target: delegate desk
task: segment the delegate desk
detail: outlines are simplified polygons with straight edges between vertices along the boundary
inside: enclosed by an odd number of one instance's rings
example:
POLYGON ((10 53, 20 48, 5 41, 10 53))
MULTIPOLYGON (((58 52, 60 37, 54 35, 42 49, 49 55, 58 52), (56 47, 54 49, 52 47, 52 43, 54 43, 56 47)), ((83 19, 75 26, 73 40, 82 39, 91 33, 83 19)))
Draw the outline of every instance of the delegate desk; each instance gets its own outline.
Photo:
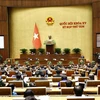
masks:
POLYGON ((97 94, 98 90, 98 87, 87 87, 84 89, 84 93, 87 94, 97 94))
MULTIPOLYGON (((60 94, 61 93, 61 89, 60 89, 57 87, 53 87, 51 88, 46 88, 46 93, 49 94, 60 94)), ((15 92, 21 95, 23 95, 27 88, 15 88, 14 91, 15 92)))
MULTIPOLYGON (((51 95, 51 96, 50 95, 48 100, 67 100, 67 95, 51 95)), ((20 98, 23 98, 23 97, 15 97, 15 96, 14 97, 0 97, 0 100, 14 100, 15 99, 15 100, 22 100, 20 98), (17 98, 17 99, 16 99, 17 98), (18 98, 19 98, 19 99, 18 98)), ((95 100, 100 100, 100 96, 98 95, 93 97, 95 97, 95 100)), ((45 100, 45 99, 41 99, 41 100, 45 100)))
MULTIPOLYGON (((61 89, 58 88, 60 87, 51 87, 46 89, 47 94, 58 94, 56 95, 61 94, 61 89)), ((86 87, 84 90, 84 94, 97 94, 98 88, 99 87, 86 87)), ((16 88, 15 87, 14 92, 17 92, 19 94, 23 94, 27 88, 16 88)))

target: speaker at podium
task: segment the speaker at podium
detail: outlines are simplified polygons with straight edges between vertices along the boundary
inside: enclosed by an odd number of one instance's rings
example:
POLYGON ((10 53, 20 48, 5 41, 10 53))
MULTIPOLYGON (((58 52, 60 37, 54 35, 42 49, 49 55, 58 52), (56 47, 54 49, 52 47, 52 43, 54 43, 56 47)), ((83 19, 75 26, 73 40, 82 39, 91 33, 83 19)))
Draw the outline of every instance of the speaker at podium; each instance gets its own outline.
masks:
POLYGON ((43 43, 46 45, 46 52, 48 52, 50 54, 54 54, 55 43, 54 39, 53 41, 51 36, 48 36, 49 40, 47 40, 43 43))

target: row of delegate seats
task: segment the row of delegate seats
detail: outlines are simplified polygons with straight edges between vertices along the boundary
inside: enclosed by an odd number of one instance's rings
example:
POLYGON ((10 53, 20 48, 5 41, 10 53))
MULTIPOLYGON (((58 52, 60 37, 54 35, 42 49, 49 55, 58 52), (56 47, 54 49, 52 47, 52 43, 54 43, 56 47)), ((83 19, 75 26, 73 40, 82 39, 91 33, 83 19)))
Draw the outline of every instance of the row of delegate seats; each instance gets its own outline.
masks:
MULTIPOLYGON (((74 75, 74 70, 66 70, 65 72, 66 76, 70 76, 74 75)), ((33 75, 31 71, 25 71, 25 72, 27 76, 27 77, 31 77, 33 75)), ((13 76, 11 75, 16 75, 16 72, 14 71, 9 71, 9 77, 13 76)), ((100 77, 100 70, 98 70, 97 78, 99 81, 100 77)), ((51 76, 55 74, 56 74, 56 70, 52 70, 52 75, 51 76)), ((6 78, 6 76, 2 76, 2 78, 6 78)), ((0 72, 0 75, 2 75, 2 72, 0 72)), ((46 72, 45 71, 45 73, 46 73, 46 72)))
MULTIPOLYGON (((54 99, 63 100, 99 100, 99 97, 89 96, 60 96, 60 98, 58 97, 55 98, 55 96, 44 95, 38 96, 35 95, 35 98, 38 100, 56 100, 54 99)), ((25 98, 23 97, 0 97, 0 100, 2 99, 5 100, 25 100, 25 98)))
MULTIPOLYGON (((53 82, 55 84, 56 83, 57 84, 56 87, 58 86, 58 82, 60 82, 60 86, 62 87, 66 87, 65 81, 63 81, 62 82, 61 77, 52 77, 52 80, 39 80, 39 77, 29 77, 29 79, 30 81, 28 82, 34 82, 36 86, 44 86, 48 87, 52 86, 53 82)), ((71 82, 73 83, 72 86, 75 86, 75 83, 78 82, 84 82, 86 79, 86 87, 97 87, 95 86, 100 85, 100 80, 88 80, 88 78, 86 77, 79 77, 78 80, 81 80, 82 78, 82 81, 75 81, 75 80, 71 82)), ((24 87, 23 82, 23 80, 21 80, 17 81, 15 77, 7 77, 6 79, 6 83, 14 83, 16 87, 24 87)))
MULTIPOLYGON (((35 82, 36 83, 36 86, 39 86, 37 85, 38 83, 41 83, 42 84, 41 82, 45 82, 43 83, 44 85, 43 86, 48 86, 48 87, 51 86, 49 85, 50 84, 50 82, 57 83, 57 82, 61 82, 61 87, 67 86, 64 84, 65 82, 64 82, 61 80, 61 77, 49 77, 47 78, 48 80, 40 80, 40 77, 29 77, 29 82, 35 82), (48 84, 48 85, 47 85, 48 84)), ((6 78, 6 83, 8 83, 8 82, 13 81, 14 82, 14 80, 16 80, 16 78, 15 77, 8 77, 6 78)), ((82 80, 88 79, 84 77, 79 77, 79 81, 81 78, 82 80)), ((73 86, 75 86, 75 81, 72 81, 73 82, 73 86)), ((58 85, 56 85, 56 88, 58 85)), ((20 83, 20 81, 18 83, 20 83)), ((42 85, 41 85, 42 86, 42 85)))
MULTIPOLYGON (((47 92, 46 87, 27 87, 27 89, 31 89, 34 93, 34 95, 47 95, 47 92)), ((11 88, 12 87, 0 87, 0 95, 6 95, 11 96, 12 95, 11 88)), ((68 87, 64 88, 61 88, 61 94, 74 94, 73 89, 75 87, 68 87)))
MULTIPOLYGON (((66 70, 65 72, 67 76, 72 76, 70 75, 74 74, 74 70, 66 70)), ((16 72, 14 71, 9 71, 9 77, 13 76, 11 75, 16 75, 16 72)), ((30 71, 25 71, 25 72, 28 77, 32 76, 32 72, 30 71)), ((52 70, 52 75, 56 74, 56 70, 52 70)), ((44 70, 44 73, 46 73, 46 70, 44 70)), ((2 75, 2 72, 0 72, 0 75, 2 75)))
MULTIPOLYGON (((34 95, 47 95, 49 90, 45 87, 28 87, 24 89, 31 89, 34 93, 34 95)), ((61 95, 73 95, 74 93, 73 88, 75 87, 61 87, 59 90, 61 95)), ((11 96, 12 94, 11 87, 0 87, 0 95, 2 95, 11 96)), ((99 96, 100 92, 100 85, 98 85, 98 89, 97 93, 99 96)), ((23 91, 23 93, 24 93, 24 92, 23 91)))
MULTIPOLYGON (((66 76, 70 76, 74 75, 74 70, 66 70, 65 72, 66 76)), ((33 75, 31 71, 25 71, 25 72, 27 76, 27 77, 31 77, 33 75)), ((11 75, 16 75, 16 72, 14 71, 9 71, 9 77, 13 76, 11 75)), ((100 77, 100 70, 98 70, 97 78, 99 81, 100 77)), ((56 74, 56 70, 52 70, 52 75, 51 76, 55 74, 56 74)), ((2 75, 2 72, 0 72, 0 75, 2 75)), ((7 78, 5 77, 7 76, 3 77, 3 78, 7 78)), ((45 71, 44 73, 46 73, 45 71)))
MULTIPOLYGON (((61 77, 47 77, 48 80, 53 82, 57 82, 61 81, 61 77)), ((79 76, 76 81, 80 82, 84 82, 90 78, 88 77, 83 77, 79 76)), ((42 78, 38 77, 29 77, 29 81, 31 82, 35 82, 35 80, 38 80, 42 78)), ((6 82, 13 80, 16 80, 16 77, 7 77, 5 78, 6 82)), ((72 77, 68 78, 70 79, 71 78, 72 80, 72 77)))

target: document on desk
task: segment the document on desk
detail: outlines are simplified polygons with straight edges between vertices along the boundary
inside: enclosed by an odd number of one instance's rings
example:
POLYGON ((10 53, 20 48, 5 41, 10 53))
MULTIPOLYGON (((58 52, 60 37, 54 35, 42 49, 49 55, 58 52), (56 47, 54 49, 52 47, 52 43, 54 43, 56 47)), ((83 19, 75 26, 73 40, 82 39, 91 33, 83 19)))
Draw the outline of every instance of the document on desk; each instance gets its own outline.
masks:
MULTIPOLYGON (((49 96, 47 95, 43 96, 36 96, 34 97, 38 100, 49 100, 49 96)), ((11 100, 25 100, 25 98, 23 97, 16 97, 11 100)))
POLYGON ((80 96, 69 96, 65 97, 68 99, 66 100, 82 100, 80 99, 84 100, 82 99, 87 100, 95 100, 95 97, 93 96, 87 96, 84 95, 80 96))
POLYGON ((23 97, 16 97, 11 100, 25 100, 25 98, 23 97))
POLYGON ((34 97, 38 100, 49 100, 49 96, 47 95, 43 96, 36 96, 34 97))

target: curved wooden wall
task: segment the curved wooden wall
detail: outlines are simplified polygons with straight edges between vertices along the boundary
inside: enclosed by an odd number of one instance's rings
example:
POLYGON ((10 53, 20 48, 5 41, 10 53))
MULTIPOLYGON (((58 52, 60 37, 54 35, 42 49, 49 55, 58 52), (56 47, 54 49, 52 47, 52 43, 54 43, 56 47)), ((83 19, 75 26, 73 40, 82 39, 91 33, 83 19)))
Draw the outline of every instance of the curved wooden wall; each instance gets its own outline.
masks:
POLYGON ((65 6, 76 5, 80 5, 91 4, 93 9, 93 53, 98 52, 100 52, 100 48, 97 48, 96 45, 96 33, 100 33, 100 0, 0 0, 0 35, 4 35, 4 43, 5 47, 4 49, 0 49, 0 54, 3 56, 4 60, 9 57, 10 52, 9 51, 9 33, 8 18, 8 8, 11 7, 44 7, 59 6, 65 6))

